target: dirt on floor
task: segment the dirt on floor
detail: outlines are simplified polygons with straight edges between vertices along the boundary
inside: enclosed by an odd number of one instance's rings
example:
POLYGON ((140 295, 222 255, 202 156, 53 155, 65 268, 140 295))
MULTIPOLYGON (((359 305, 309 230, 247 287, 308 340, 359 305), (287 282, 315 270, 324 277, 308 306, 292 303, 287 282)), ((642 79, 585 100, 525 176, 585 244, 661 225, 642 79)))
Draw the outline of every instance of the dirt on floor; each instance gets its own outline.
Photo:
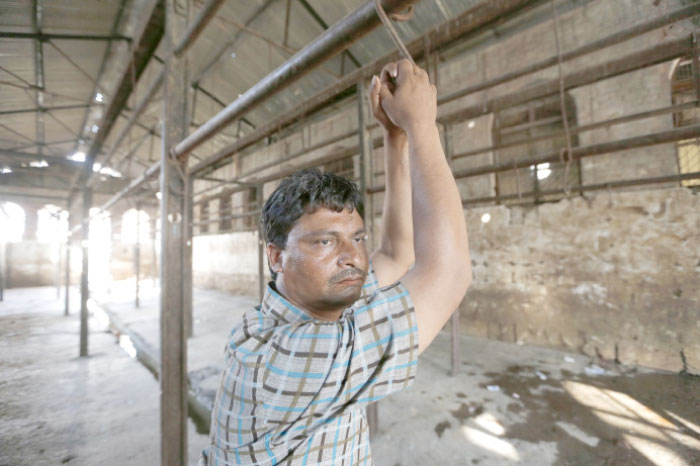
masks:
MULTIPOLYGON (((102 465, 139 466, 160 464, 159 384, 152 374, 117 345, 114 334, 102 332, 91 332, 89 336, 89 357, 79 358, 79 319, 75 314, 64 318, 61 301, 56 300, 54 289, 7 290, 0 310, 0 466, 80 465, 89 466, 102 465)), ((194 465, 201 449, 208 438, 195 432, 194 425, 189 422, 189 462, 194 465)))

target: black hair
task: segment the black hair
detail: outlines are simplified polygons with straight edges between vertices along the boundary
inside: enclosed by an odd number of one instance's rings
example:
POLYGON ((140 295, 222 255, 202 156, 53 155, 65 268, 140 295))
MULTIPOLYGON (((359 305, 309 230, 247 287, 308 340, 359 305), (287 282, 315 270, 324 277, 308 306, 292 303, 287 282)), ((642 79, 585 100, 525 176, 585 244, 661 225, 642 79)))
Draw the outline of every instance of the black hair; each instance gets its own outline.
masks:
MULTIPOLYGON (((285 249, 288 234, 298 219, 305 213, 313 213, 319 206, 338 212, 347 209, 351 212, 356 208, 359 215, 363 216, 364 208, 360 194, 356 184, 352 181, 332 173, 323 173, 316 168, 300 170, 284 179, 267 200, 261 213, 261 229, 263 233, 265 242, 274 244, 281 249, 285 249)), ((276 273, 271 270, 273 281, 276 277, 276 273)))

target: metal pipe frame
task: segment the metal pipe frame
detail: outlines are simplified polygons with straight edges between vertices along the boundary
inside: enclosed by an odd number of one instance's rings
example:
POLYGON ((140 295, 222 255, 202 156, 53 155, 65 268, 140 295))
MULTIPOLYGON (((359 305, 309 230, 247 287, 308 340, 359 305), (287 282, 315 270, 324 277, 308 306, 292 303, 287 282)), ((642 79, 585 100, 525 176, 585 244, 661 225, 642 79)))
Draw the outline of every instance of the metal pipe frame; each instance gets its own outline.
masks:
POLYGON ((690 5, 662 15, 652 20, 644 22, 562 54, 561 57, 555 55, 546 59, 490 80, 438 97, 438 104, 443 103, 514 80, 520 77, 545 69, 558 63, 559 58, 564 62, 628 40, 673 23, 696 15, 700 6, 700 0, 690 5))
MULTIPOLYGON (((261 80, 176 146, 173 151, 175 156, 181 157, 187 154, 206 141, 245 112, 299 79, 326 60, 341 51, 380 24, 372 2, 368 2, 345 17, 314 40, 291 58, 261 80)), ((384 0, 383 5, 386 12, 395 12, 413 4, 418 0, 384 0)))
POLYGON ((45 33, 42 32, 36 33, 14 32, 4 31, 0 33, 0 38, 9 39, 32 39, 44 42, 51 40, 71 40, 94 41, 114 41, 116 40, 128 42, 133 41, 130 37, 118 35, 119 34, 109 35, 79 34, 45 33))
MULTIPOLYGON (((658 177, 642 178, 586 185, 574 186, 569 187, 569 192, 577 192, 582 194, 586 192, 617 189, 647 185, 682 181, 700 179, 700 172, 699 172, 658 177)), ((499 202, 529 197, 538 197, 550 195, 566 195, 565 189, 552 189, 554 190, 534 191, 517 194, 517 193, 506 195, 493 196, 463 200, 462 202, 463 206, 479 204, 499 202)))
MULTIPOLYGON (((190 174, 195 175, 205 170, 213 170, 218 163, 237 152, 286 127, 321 107, 356 84, 359 80, 378 72, 386 61, 396 58, 398 54, 392 53, 346 76, 342 80, 313 96, 303 104, 250 133, 236 142, 190 168, 190 174)), ((433 47, 438 48, 479 29, 490 23, 534 4, 536 0, 500 0, 482 3, 468 10, 458 17, 434 29, 427 34, 433 47)), ((141 186, 158 172, 160 162, 153 165, 140 177, 129 183, 129 189, 123 190, 112 198, 108 204, 112 205, 120 199, 141 186)), ((424 41, 422 37, 410 43, 407 47, 414 57, 421 57, 424 41)), ((327 31, 326 35, 335 31, 337 25, 327 31)), ((365 6, 373 7, 372 2, 368 2, 365 6)), ((375 14, 375 22, 379 21, 375 14)), ((305 53, 305 49, 299 53, 305 53)))
MULTIPOLYGON (((267 136, 284 128, 322 107, 328 102, 347 91, 353 89, 357 82, 379 72, 386 62, 397 59, 399 52, 393 52, 347 75, 339 81, 311 97, 305 102, 270 122, 190 168, 191 173, 196 175, 203 171, 216 169, 218 164, 239 151, 248 147, 267 136)), ((407 45, 412 56, 419 59, 424 51, 424 38, 428 37, 434 48, 444 46, 457 39, 474 32, 496 20, 535 3, 533 0, 500 0, 482 3, 466 11, 459 16, 435 28, 407 45)), ((374 8, 373 2, 368 2, 363 8, 374 8)), ((242 100, 245 94, 228 107, 242 100)), ((378 17, 374 14, 375 21, 379 22, 378 17)), ((299 53, 305 53, 306 48, 299 53)), ((329 29, 328 34, 334 29, 329 29)), ((254 91, 255 87, 248 91, 254 91)))

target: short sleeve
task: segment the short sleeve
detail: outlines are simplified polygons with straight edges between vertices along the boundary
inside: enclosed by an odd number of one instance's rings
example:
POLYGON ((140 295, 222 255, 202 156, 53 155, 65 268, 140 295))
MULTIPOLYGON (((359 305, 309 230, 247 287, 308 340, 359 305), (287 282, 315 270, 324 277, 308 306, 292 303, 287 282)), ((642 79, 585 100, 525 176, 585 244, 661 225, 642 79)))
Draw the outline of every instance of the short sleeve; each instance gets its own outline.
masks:
POLYGON ((295 432, 304 437, 325 423, 349 410, 363 408, 368 404, 410 386, 415 378, 418 353, 418 333, 414 308, 408 290, 400 282, 365 295, 336 322, 327 322, 315 320, 293 323, 279 328, 271 340, 261 382, 265 414, 270 428, 278 434, 295 432))

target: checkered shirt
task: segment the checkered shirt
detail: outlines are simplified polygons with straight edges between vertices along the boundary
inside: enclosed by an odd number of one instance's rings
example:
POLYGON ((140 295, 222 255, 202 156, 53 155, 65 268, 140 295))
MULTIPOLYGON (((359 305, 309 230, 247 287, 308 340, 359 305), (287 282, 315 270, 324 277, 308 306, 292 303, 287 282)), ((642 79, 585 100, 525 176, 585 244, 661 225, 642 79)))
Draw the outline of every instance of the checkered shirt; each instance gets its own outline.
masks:
POLYGON ((225 367, 213 408, 209 444, 202 453, 200 465, 372 465, 365 409, 368 404, 412 385, 417 367, 418 337, 415 313, 408 291, 401 282, 379 289, 376 277, 370 270, 359 300, 345 310, 338 321, 323 321, 315 319, 290 303, 269 285, 261 306, 244 314, 242 321, 233 330, 225 351, 225 367))

